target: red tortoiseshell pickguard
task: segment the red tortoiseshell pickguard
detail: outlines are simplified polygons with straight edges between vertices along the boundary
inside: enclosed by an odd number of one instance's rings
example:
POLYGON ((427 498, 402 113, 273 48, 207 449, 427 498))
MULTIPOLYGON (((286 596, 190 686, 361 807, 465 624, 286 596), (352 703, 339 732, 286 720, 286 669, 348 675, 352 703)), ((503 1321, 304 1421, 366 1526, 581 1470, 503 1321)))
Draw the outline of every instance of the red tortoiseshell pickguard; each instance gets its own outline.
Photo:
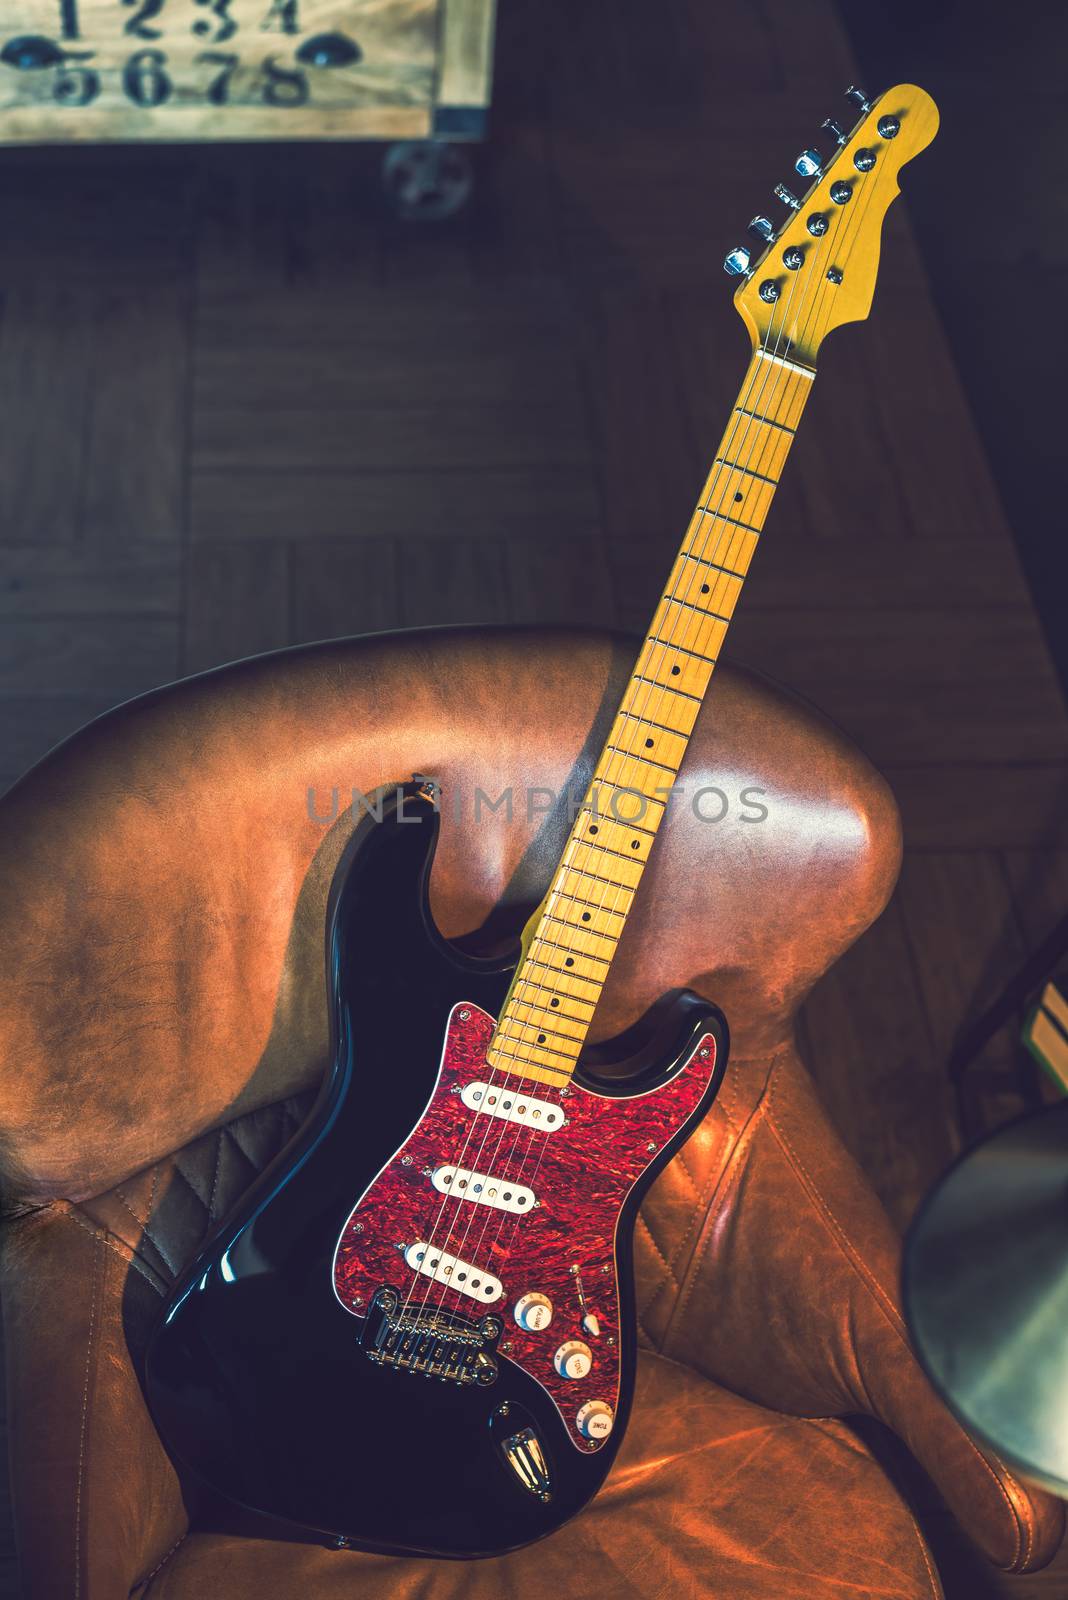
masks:
POLYGON ((419 1305, 423 1299, 475 1322, 490 1310, 506 1324, 498 1349, 542 1384, 554 1400, 573 1440, 584 1452, 596 1447, 581 1435, 574 1420, 584 1401, 600 1398, 617 1410, 619 1390, 619 1295, 614 1244, 619 1211, 634 1182, 695 1109, 715 1069, 715 1039, 710 1033, 699 1040, 685 1067, 660 1089, 632 1098, 599 1096, 572 1083, 565 1093, 497 1074, 494 1084, 560 1106, 567 1123, 552 1131, 526 1128, 468 1109, 459 1094, 466 1085, 491 1078, 485 1059, 495 1020, 475 1005, 463 1003, 451 1012, 436 1089, 418 1125, 353 1208, 340 1237, 334 1264, 334 1289, 345 1309, 362 1316, 379 1286, 391 1283, 419 1305), (518 1216, 437 1192, 426 1173, 449 1162, 532 1188, 538 1204, 529 1214, 518 1216), (489 1306, 409 1269, 401 1251, 420 1239, 498 1277, 505 1295, 489 1306), (555 1308, 550 1326, 532 1333, 517 1325, 512 1308, 528 1290, 547 1294, 555 1308), (585 1342, 594 1354, 588 1377, 575 1381, 557 1374, 553 1358, 559 1345, 572 1338, 585 1342), (600 1328, 599 1337, 583 1331, 579 1284, 600 1328))

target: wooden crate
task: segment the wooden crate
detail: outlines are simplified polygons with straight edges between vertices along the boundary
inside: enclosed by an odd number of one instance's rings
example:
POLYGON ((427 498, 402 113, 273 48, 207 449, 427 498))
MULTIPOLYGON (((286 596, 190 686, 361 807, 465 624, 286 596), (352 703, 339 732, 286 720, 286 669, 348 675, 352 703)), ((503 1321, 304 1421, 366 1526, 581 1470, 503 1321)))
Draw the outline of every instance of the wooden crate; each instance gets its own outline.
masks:
POLYGON ((0 0, 0 143, 28 143, 331 139, 481 138, 490 96, 495 0, 0 0))

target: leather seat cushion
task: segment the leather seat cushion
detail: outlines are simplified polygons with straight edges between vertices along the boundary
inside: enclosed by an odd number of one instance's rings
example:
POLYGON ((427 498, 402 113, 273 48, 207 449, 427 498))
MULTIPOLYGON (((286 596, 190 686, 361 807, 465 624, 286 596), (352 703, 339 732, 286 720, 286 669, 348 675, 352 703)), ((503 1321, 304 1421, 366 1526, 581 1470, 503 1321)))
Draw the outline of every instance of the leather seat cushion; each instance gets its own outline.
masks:
MULTIPOLYGON (((860 1600, 936 1600, 942 1592, 914 1519, 873 1457, 842 1422, 790 1418, 747 1402, 662 1357, 641 1354, 633 1419, 620 1456, 602 1492, 587 1510, 546 1541, 491 1561, 451 1562, 385 1556, 192 1530, 139 1592, 141 1600, 199 1600, 210 1594, 222 1600, 299 1600, 313 1593, 318 1600, 542 1600, 556 1596, 582 1600, 860 1600)), ((442 1472, 449 1471, 447 1448, 443 1447, 442 1472)))

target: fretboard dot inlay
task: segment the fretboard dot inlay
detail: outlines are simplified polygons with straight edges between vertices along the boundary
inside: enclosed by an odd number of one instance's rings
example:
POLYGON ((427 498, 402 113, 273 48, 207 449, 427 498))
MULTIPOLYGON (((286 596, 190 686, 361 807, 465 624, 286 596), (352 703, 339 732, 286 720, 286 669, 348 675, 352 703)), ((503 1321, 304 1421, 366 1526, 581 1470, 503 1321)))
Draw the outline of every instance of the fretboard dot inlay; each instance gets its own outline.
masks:
POLYGON ((588 912, 582 914, 581 920, 584 922, 589 922, 591 919, 591 914, 588 912))
POLYGON ((551 1007, 555 1008, 559 1006, 559 1001, 557 998, 553 998, 550 1002, 551 1007))
POLYGON ((744 497, 742 491, 736 491, 734 495, 734 500, 736 503, 742 501, 744 497))
POLYGON ((676 665, 672 667, 671 672, 672 675, 679 675, 680 671, 680 666, 676 665))
POLYGON ((651 738, 647 738, 645 742, 646 748, 652 748, 654 744, 654 740, 651 738))
POLYGON ((565 959, 565 967, 573 967, 574 963, 574 959, 570 957, 565 959))

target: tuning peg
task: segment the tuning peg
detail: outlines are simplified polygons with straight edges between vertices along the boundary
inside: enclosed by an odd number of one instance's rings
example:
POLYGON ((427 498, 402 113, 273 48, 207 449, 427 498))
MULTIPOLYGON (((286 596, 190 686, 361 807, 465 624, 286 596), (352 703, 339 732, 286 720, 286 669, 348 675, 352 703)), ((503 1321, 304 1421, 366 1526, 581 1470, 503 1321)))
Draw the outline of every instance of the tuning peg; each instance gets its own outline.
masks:
POLYGON ((775 229, 771 220, 763 215, 757 215, 748 223, 748 231, 769 243, 775 238, 775 229))
POLYGON ((745 245, 736 247, 729 252, 724 261, 724 269, 727 274, 733 276, 748 275, 750 258, 750 251, 745 245))
POLYGON ((867 113, 871 108, 871 103, 863 90, 856 86, 850 86, 845 92, 845 97, 854 101, 862 113, 867 113))
POLYGON ((839 146, 844 146, 847 141, 847 137, 838 123, 832 119, 825 119, 821 125, 821 129, 829 133, 836 141, 839 146))
POLYGON ((818 153, 810 149, 804 149, 796 159, 794 163, 795 170, 802 176, 808 178, 819 176, 822 172, 822 162, 818 153))
POLYGON ((776 197, 790 208, 795 211, 800 209, 800 201, 783 184, 779 183, 775 187, 773 192, 776 197))

